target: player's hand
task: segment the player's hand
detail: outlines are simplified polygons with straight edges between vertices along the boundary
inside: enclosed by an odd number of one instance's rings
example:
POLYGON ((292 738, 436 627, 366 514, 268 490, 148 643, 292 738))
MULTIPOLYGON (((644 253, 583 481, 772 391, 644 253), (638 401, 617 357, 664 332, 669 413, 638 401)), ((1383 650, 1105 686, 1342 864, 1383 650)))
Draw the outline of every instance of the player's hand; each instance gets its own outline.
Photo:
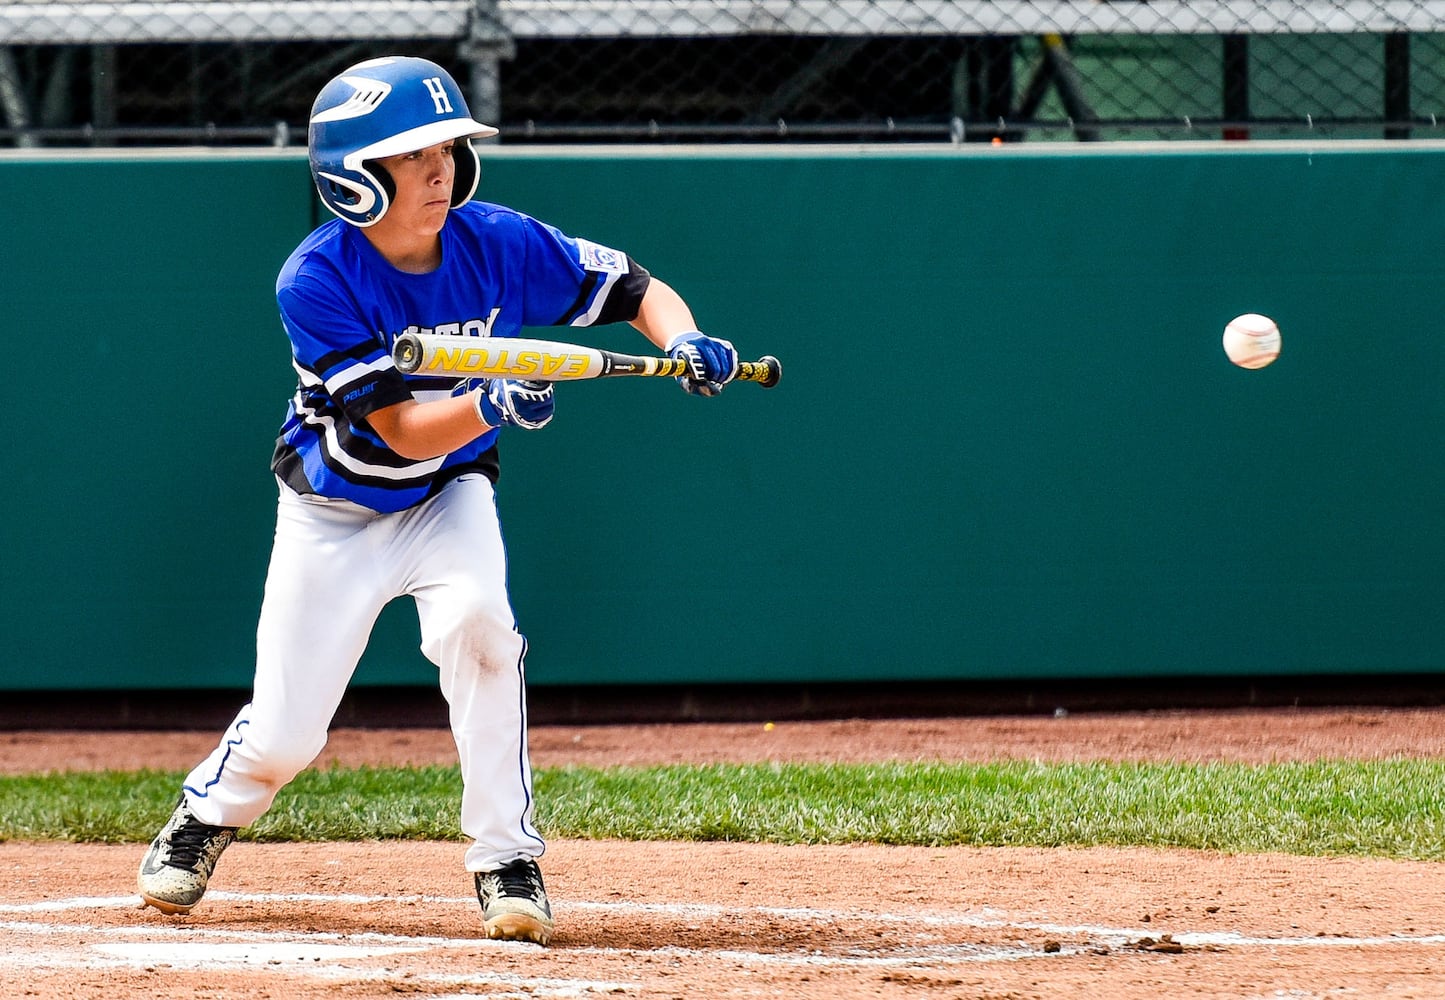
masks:
POLYGON ((667 347, 671 358, 683 360, 688 366, 689 374, 677 378, 679 385, 690 394, 714 396, 720 393, 724 385, 735 377, 738 371, 738 355, 730 341, 709 337, 697 331, 689 331, 675 336, 667 347))
POLYGON ((508 425, 530 430, 541 428, 552 420, 554 413, 554 385, 549 382, 506 379, 494 379, 483 389, 477 390, 474 397, 478 414, 484 422, 493 427, 508 425))

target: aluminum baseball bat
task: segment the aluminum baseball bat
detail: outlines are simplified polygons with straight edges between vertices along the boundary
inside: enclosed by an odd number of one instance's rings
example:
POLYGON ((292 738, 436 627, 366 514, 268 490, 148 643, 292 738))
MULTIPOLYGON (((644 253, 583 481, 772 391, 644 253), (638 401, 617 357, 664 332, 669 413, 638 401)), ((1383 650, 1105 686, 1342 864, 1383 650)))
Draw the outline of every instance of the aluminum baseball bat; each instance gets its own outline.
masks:
MULTIPOLYGON (((396 368, 404 374, 515 378, 555 382, 631 375, 674 377, 687 374, 686 362, 668 357, 639 356, 568 343, 519 338, 486 338, 408 333, 397 337, 392 352, 396 368)), ((778 384, 783 367, 776 357, 765 356, 756 361, 741 361, 735 381, 755 382, 768 389, 778 384)))

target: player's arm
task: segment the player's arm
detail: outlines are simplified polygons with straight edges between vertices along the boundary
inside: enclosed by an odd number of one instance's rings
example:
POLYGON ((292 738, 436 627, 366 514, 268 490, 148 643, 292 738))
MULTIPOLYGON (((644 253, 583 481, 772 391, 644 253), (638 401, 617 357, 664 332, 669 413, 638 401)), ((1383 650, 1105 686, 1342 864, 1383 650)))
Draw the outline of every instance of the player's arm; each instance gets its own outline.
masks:
POLYGON ((366 419, 388 448, 405 458, 420 461, 448 454, 468 444, 487 431, 505 425, 537 430, 552 420, 554 401, 553 384, 509 379, 493 379, 484 387, 459 396, 420 402, 414 399, 404 400, 371 412, 366 419))
POLYGON ((565 325, 582 326, 627 321, 655 346, 687 364, 689 373, 677 380, 688 393, 715 396, 738 372, 738 357, 731 343, 699 333, 692 311, 679 294, 626 254, 585 240, 574 240, 527 216, 516 216, 529 247, 525 256, 529 270, 525 286, 533 297, 523 310, 523 325, 565 325), (560 315, 555 311, 558 303, 568 303, 560 315))
POLYGON ((691 310, 680 294, 664 282, 653 276, 650 281, 638 307, 638 314, 630 323, 653 344, 664 351, 668 350, 671 340, 678 334, 696 331, 697 325, 691 310))
POLYGON ((679 377, 678 382, 688 393, 706 396, 716 395, 738 372, 738 357, 733 345, 728 341, 706 336, 697 330, 696 322, 688 305, 674 289, 654 276, 650 281, 639 305, 637 315, 631 322, 648 340, 674 357, 684 359, 690 367, 690 376, 679 377))
POLYGON ((438 457, 460 449, 490 429, 482 424, 470 394, 422 402, 413 399, 402 401, 372 412, 366 419, 388 448, 405 458, 416 461, 438 457))

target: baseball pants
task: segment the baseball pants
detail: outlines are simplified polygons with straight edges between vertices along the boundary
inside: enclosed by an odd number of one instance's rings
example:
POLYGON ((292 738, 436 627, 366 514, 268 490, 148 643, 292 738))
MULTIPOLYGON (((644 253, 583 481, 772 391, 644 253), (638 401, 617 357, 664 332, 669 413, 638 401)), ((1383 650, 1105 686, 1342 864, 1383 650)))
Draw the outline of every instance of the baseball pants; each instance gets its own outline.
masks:
POLYGON ((517 631, 506 589, 506 560, 492 484, 480 474, 457 478, 430 500, 399 513, 380 514, 353 503, 299 495, 281 486, 275 539, 257 631, 257 664, 251 701, 241 709, 213 753, 186 777, 184 789, 192 810, 203 823, 234 827, 248 826, 268 810, 278 792, 323 750, 330 725, 384 605, 400 595, 413 597, 419 617, 422 653, 436 666, 459 756, 462 780, 461 829, 473 842, 464 856, 467 870, 488 871, 520 857, 540 857, 546 845, 533 826, 532 778, 527 746, 524 671, 525 638, 517 631))

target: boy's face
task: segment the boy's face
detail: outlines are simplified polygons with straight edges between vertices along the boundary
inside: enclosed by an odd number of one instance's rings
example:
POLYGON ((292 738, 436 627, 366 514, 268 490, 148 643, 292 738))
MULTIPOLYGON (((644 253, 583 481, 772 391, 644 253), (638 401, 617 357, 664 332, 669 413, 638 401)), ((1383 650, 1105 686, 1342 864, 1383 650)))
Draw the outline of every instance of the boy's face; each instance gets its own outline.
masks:
POLYGON ((440 232, 450 208, 455 172, 453 153, 456 140, 450 140, 417 151, 384 158, 378 161, 395 182, 395 196, 381 223, 394 223, 396 227, 417 234, 440 232))

